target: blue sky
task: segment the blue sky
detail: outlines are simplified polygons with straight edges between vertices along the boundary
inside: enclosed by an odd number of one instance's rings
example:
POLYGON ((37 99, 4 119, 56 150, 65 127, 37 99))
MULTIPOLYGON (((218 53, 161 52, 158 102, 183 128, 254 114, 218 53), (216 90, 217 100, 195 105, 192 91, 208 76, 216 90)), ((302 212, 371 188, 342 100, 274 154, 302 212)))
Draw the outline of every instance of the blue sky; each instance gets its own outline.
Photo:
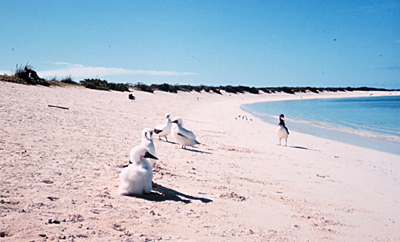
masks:
POLYGON ((114 82, 129 82, 185 84, 265 86, 369 86, 391 88, 400 88, 400 1, 383 0, 379 1, 322 1, 318 0, 302 1, 253 1, 249 0, 189 1, 156 0, 150 1, 100 1, 0 0, 0 32, 0 73, 9 73, 15 70, 17 64, 31 64, 43 78, 62 78, 70 74, 75 81, 87 78, 99 78, 114 82))

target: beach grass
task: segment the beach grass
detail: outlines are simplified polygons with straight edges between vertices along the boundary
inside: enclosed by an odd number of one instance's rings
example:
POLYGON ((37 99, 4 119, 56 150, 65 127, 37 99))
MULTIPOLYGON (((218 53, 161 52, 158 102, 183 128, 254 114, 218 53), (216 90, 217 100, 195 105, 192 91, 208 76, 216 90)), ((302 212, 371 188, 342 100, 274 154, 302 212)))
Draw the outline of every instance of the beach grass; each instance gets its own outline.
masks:
POLYGON ((389 89, 370 87, 304 87, 289 87, 285 86, 279 87, 252 87, 240 85, 236 86, 228 85, 223 86, 195 85, 170 84, 166 83, 160 84, 153 84, 149 85, 139 82, 135 84, 129 83, 118 83, 110 82, 97 78, 88 78, 78 82, 74 81, 70 75, 59 80, 55 77, 47 80, 39 77, 34 70, 33 66, 28 63, 24 65, 16 65, 16 69, 13 75, 0 75, 0 81, 17 83, 29 85, 58 86, 64 86, 60 84, 80 85, 90 89, 102 90, 107 91, 111 90, 115 91, 128 92, 132 89, 152 93, 157 90, 159 91, 171 93, 186 92, 201 92, 201 91, 221 94, 221 90, 233 94, 240 94, 249 93, 257 95, 261 92, 268 93, 281 93, 292 94, 301 93, 342 92, 365 91, 399 91, 394 89, 389 89))

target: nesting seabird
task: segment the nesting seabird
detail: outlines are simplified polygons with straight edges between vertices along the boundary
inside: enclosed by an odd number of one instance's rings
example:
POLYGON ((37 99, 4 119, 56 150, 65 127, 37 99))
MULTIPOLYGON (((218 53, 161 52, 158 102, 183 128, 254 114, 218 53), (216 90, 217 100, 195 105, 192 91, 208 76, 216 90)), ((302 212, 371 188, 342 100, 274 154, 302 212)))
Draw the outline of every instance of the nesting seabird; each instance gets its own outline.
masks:
POLYGON ((162 124, 158 125, 154 128, 154 132, 159 136, 159 139, 161 139, 161 137, 165 137, 166 141, 168 141, 167 136, 170 134, 171 130, 172 123, 171 122, 170 115, 168 112, 165 117, 166 119, 165 124, 162 124))
POLYGON ((149 149, 149 150, 152 155, 156 155, 155 148, 153 140, 153 129, 149 128, 146 128, 142 130, 142 132, 141 145, 142 145, 149 149))
MULTIPOLYGON (((142 130, 142 132, 141 145, 147 148, 152 155, 156 156, 155 146, 153 140, 153 129, 149 128, 146 128, 142 130)), ((154 160, 151 159, 150 161, 153 167, 154 167, 154 160)))
POLYGON ((149 159, 158 159, 152 155, 146 147, 140 145, 133 148, 130 153, 130 163, 128 167, 124 168, 120 174, 120 185, 118 189, 118 193, 122 195, 136 194, 140 195, 144 193, 150 193, 152 188, 152 181, 153 175, 152 166, 149 159))
POLYGON ((196 138, 193 132, 186 129, 182 127, 183 123, 183 120, 179 117, 177 117, 172 123, 174 124, 172 128, 172 137, 183 147, 181 148, 186 148, 186 146, 193 146, 197 144, 201 144, 196 140, 196 138))

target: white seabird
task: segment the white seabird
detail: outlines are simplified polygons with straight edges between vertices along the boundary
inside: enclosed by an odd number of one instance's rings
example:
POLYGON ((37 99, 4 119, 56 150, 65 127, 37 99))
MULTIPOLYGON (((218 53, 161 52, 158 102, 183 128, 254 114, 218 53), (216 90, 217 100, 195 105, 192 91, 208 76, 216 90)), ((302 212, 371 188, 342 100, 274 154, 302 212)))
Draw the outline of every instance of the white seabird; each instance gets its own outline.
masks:
MULTIPOLYGON (((149 128, 146 128, 142 130, 142 132, 141 145, 147 148, 152 155, 156 156, 155 146, 153 140, 152 135, 153 137, 153 129, 149 128)), ((152 166, 153 168, 155 163, 151 158, 150 162, 152 166)))
POLYGON ((171 130, 172 123, 171 122, 170 115, 171 114, 167 113, 165 118, 166 118, 165 124, 162 124, 158 125, 154 128, 154 132, 159 136, 159 139, 161 139, 161 137, 165 137, 166 141, 168 141, 167 136, 170 134, 171 130))
POLYGON ((276 130, 276 133, 279 139, 279 145, 281 145, 281 140, 284 139, 285 139, 285 144, 287 147, 287 140, 289 133, 288 129, 285 124, 284 120, 284 116, 282 113, 279 117, 279 122, 278 126, 276 130))
POLYGON ((182 119, 179 117, 178 117, 171 123, 175 123, 174 124, 172 128, 172 137, 183 147, 181 148, 186 148, 186 146, 193 146, 197 144, 201 144, 196 140, 196 138, 193 132, 186 129, 182 127, 183 123, 182 119))
POLYGON ((157 159, 156 157, 152 155, 146 147, 140 145, 133 148, 130 153, 130 163, 128 167, 124 168, 120 174, 120 184, 118 189, 118 193, 122 195, 136 194, 140 195, 144 193, 150 193, 152 188, 152 182, 153 174, 152 167, 150 161, 146 158, 157 159))
POLYGON ((149 128, 146 128, 142 130, 141 146, 142 145, 149 149, 150 153, 155 156, 156 154, 155 148, 153 140, 153 129, 149 128))

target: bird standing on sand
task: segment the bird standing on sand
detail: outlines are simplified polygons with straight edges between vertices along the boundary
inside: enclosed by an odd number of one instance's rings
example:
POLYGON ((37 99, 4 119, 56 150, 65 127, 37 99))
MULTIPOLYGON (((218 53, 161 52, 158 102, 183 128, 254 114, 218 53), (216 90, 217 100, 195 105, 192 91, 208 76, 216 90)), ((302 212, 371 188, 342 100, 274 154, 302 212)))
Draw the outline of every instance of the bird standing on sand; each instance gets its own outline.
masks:
POLYGON ((152 183, 153 173, 151 164, 149 159, 158 159, 152 155, 146 147, 140 145, 133 148, 130 153, 130 163, 128 167, 124 168, 120 174, 120 185, 118 189, 118 193, 122 195, 136 194, 140 195, 144 193, 150 193, 152 188, 152 183))
POLYGON ((154 132, 159 136, 159 139, 161 139, 161 137, 165 137, 166 141, 168 142, 167 136, 170 134, 171 130, 172 123, 171 122, 170 115, 171 114, 167 113, 165 119, 166 117, 166 121, 165 124, 162 124, 158 125, 154 128, 154 132))
POLYGON ((182 119, 179 117, 177 117, 172 123, 174 124, 172 128, 172 136, 185 150, 186 146, 193 146, 197 144, 201 144, 196 140, 196 138, 193 132, 186 129, 182 127, 183 123, 182 119))
MULTIPOLYGON (((149 128, 146 128, 142 130, 142 132, 141 145, 147 148, 151 154, 155 156, 156 155, 155 146, 153 140, 153 129, 149 128)), ((150 160, 152 166, 153 168, 155 163, 154 160, 150 160)))
POLYGON ((289 133, 288 129, 285 124, 284 120, 284 116, 282 113, 279 117, 279 123, 277 128, 276 133, 279 139, 279 145, 281 145, 281 140, 284 139, 285 139, 285 146, 287 146, 287 140, 289 133))
POLYGON ((149 151, 152 155, 156 155, 155 148, 153 140, 153 129, 149 128, 146 128, 142 130, 141 146, 142 145, 150 150, 149 151))

